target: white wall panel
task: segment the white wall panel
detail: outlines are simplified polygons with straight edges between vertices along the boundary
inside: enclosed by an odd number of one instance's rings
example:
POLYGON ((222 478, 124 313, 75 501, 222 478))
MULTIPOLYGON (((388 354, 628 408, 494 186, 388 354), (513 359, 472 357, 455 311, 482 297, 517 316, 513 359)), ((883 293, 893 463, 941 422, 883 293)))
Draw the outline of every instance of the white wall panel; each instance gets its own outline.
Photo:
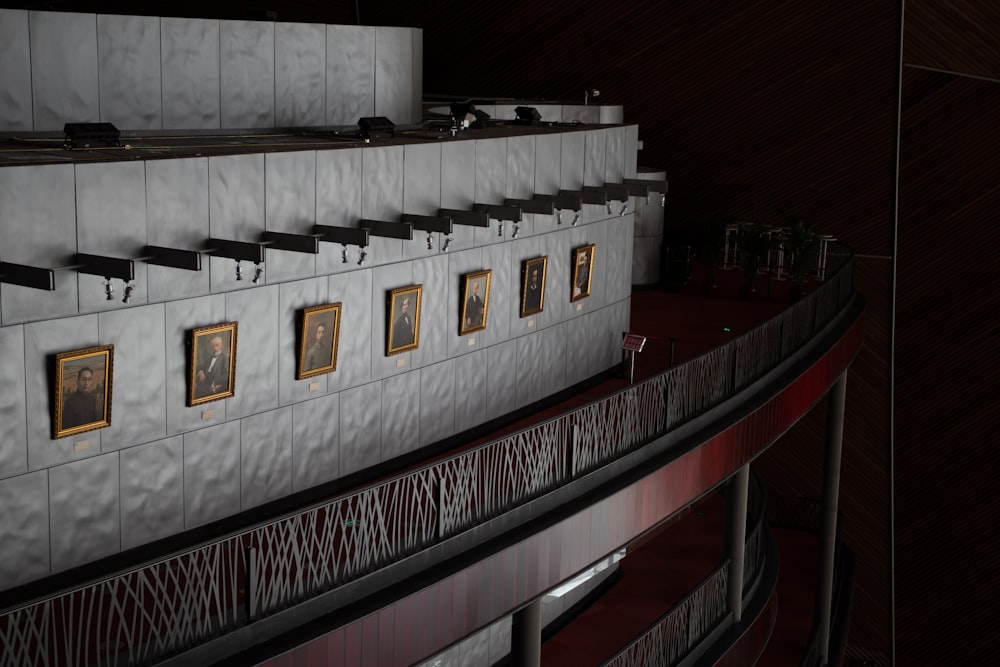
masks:
POLYGON ((119 469, 119 457, 116 452, 55 467, 49 471, 49 501, 52 572, 58 572, 120 551, 119 469))
MULTIPOLYGON (((311 234, 316 220, 316 151, 268 153, 265 158, 266 172, 265 227, 270 231, 300 234, 311 234)), ((267 282, 277 282, 316 275, 316 255, 265 248, 265 278, 267 282)))
POLYGON ((162 128, 161 84, 160 19, 156 17, 111 15, 97 15, 99 82, 101 121, 113 123, 118 129, 141 130, 162 128))
POLYGON ((517 340, 513 340, 487 348, 487 419, 492 419, 512 411, 517 408, 517 340))
MULTIPOLYGON (((202 247, 209 236, 208 158, 189 158, 185 159, 148 161, 145 165, 147 238, 150 245, 182 249, 197 249, 202 247)), ((204 256, 202 271, 190 271, 151 264, 147 265, 148 297, 150 301, 161 301, 203 295, 209 293, 210 283, 209 259, 204 256)))
POLYGON ((546 331, 540 331, 517 339, 515 392, 516 396, 515 408, 519 408, 534 402, 542 397, 542 387, 546 380, 544 376, 544 355, 552 351, 543 346, 546 336, 546 331))
POLYGON ((561 151, 560 188, 566 190, 580 190, 584 184, 585 150, 585 141, 587 133, 583 131, 569 132, 562 134, 561 151))
POLYGON ((274 127, 275 81, 275 23, 260 21, 244 21, 222 20, 220 24, 221 123, 223 128, 274 127))
POLYGON ((412 37, 413 29, 402 27, 388 27, 380 26, 375 28, 375 115, 387 117, 396 124, 407 124, 419 122, 419 116, 413 117, 412 100, 415 92, 412 57, 412 37))
POLYGON ((505 197, 531 199, 534 193, 536 150, 536 137, 532 135, 516 136, 507 138, 507 159, 505 185, 505 197))
POLYGON ((57 465, 68 461, 90 457, 100 452, 101 430, 95 430, 56 440, 52 439, 51 418, 53 396, 48 369, 50 355, 105 343, 98 336, 98 320, 96 314, 25 325, 25 391, 27 398, 28 450, 28 465, 31 470, 57 465))
POLYGON ((23 10, 0 9, 0 94, 0 131, 16 131, 31 130, 33 126, 31 96, 31 66, 28 21, 28 12, 23 10))
POLYGON ((386 461, 418 448, 420 443, 421 371, 394 376, 382 381, 382 396, 383 410, 380 461, 386 461))
MULTIPOLYGON (((476 141, 460 141, 442 144, 441 181, 441 208, 471 211, 476 200, 476 141)), ((454 225, 450 252, 473 247, 475 235, 475 228, 462 225, 454 225)))
POLYGON ((381 382, 373 382, 341 393, 340 430, 340 475, 346 475, 378 463, 380 459, 381 429, 382 409, 381 382))
MULTIPOLYGON (((61 165, 24 166, 0 169, 0 236, 3 240, 0 250, 1 260, 41 267, 53 267, 67 264, 77 250, 75 183, 74 166, 61 165)), ((76 272, 63 271, 55 279, 56 291, 48 292, 4 283, 0 285, 0 321, 4 324, 77 314, 78 310, 78 280, 76 272)))
POLYGON ((510 315, 517 319, 520 302, 519 268, 515 267, 512 261, 513 246, 509 243, 483 247, 483 268, 492 270, 491 300, 487 317, 487 329, 483 331, 486 343, 490 345, 507 340, 512 336, 515 329, 510 315))
POLYGON ((637 178, 637 172, 638 134, 638 125, 628 125, 626 128, 625 145, 624 168, 624 178, 637 178))
MULTIPOLYGON (((138 256, 147 242, 145 169, 142 162, 111 162, 76 165, 77 237, 79 252, 125 258, 138 256)), ((122 302, 123 290, 122 281, 114 279, 114 298, 107 300, 103 277, 95 275, 79 274, 79 301, 81 311, 90 312, 128 307, 122 302)), ((135 285, 130 304, 135 305, 148 302, 147 267, 146 262, 134 262, 135 285)))
POLYGON ((25 344, 23 327, 18 326, 0 328, 0 387, 4 388, 0 393, 0 424, 3 424, 3 437, 0 441, 0 478, 25 472, 27 468, 27 437, 25 379, 25 344))
POLYGON ((42 577, 50 573, 49 508, 49 471, 39 471, 0 481, 0 589, 4 589, 42 577))
POLYGON ((113 420, 111 425, 102 431, 101 448, 104 452, 164 437, 166 433, 165 309, 163 304, 155 304, 126 310, 99 314, 99 339, 114 342, 113 420))
POLYGON ((164 128, 215 129, 221 128, 220 37, 220 24, 218 20, 173 18, 164 17, 160 19, 161 41, 162 116, 164 128))
POLYGON ((228 400, 227 415, 229 419, 255 414, 278 406, 278 350, 276 346, 278 340, 278 285, 226 294, 226 320, 241 323, 238 329, 235 373, 234 396, 228 400))
POLYGON ((327 26, 320 24, 292 23, 276 23, 274 27, 275 69, 275 124, 279 127, 321 126, 326 124, 326 48, 327 26))
MULTIPOLYGON (((210 231, 212 237, 229 240, 244 241, 259 241, 265 228, 265 154, 248 154, 209 158, 210 231)), ((213 292, 252 288, 253 265, 243 262, 244 276, 242 282, 235 279, 236 262, 232 259, 212 256, 210 260, 211 278, 211 288, 213 292)))
POLYGON ((460 649, 458 665, 479 666, 486 667, 491 664, 489 661, 489 628, 476 633, 466 639, 459 644, 460 649))
MULTIPOLYGON (((324 225, 358 227, 358 222, 362 217, 362 186, 363 180, 362 149, 345 149, 343 150, 318 151, 316 159, 316 223, 324 225)), ((358 247, 350 246, 348 264, 343 261, 341 244, 322 242, 317 262, 317 273, 331 273, 358 269, 358 247)))
MULTIPOLYGON (((441 207, 441 145, 428 143, 405 145, 404 150, 403 200, 402 211, 407 214, 424 215, 436 215, 441 207)), ((440 251, 442 234, 435 232, 431 233, 431 250, 427 246, 428 232, 414 230, 412 242, 404 243, 403 258, 421 258, 440 251)))
POLYGON ((412 278, 414 283, 423 285, 423 292, 419 347, 410 354, 413 367, 419 367, 442 361, 447 357, 448 345, 448 338, 457 335, 455 331, 448 329, 448 295, 449 281, 448 264, 449 256, 441 254, 433 257, 412 261, 412 278))
POLYGON ((98 64, 96 14, 89 14, 33 11, 28 13, 31 39, 32 95, 34 126, 35 131, 61 131, 66 122, 97 122, 100 117, 98 87, 98 64))
MULTIPOLYGON (((475 140, 476 152, 475 187, 475 203, 488 204, 502 204, 505 197, 506 187, 507 138, 496 138, 475 140)), ((475 228, 475 244, 480 245, 498 243, 509 237, 511 223, 507 221, 503 223, 503 235, 498 233, 498 221, 491 219, 489 228, 475 228)))
POLYGON ((449 437, 455 433, 456 413, 455 372, 456 364, 454 360, 450 360, 422 368, 420 372, 420 445, 423 446, 449 437))
POLYGON ((584 184, 588 186, 600 186, 604 184, 605 180, 606 161, 608 137, 608 129, 593 129, 585 131, 584 184))
POLYGON ((167 422, 167 434, 172 435, 226 421, 227 400, 219 400, 187 408, 190 372, 189 366, 188 333, 191 329, 219 324, 226 321, 226 306, 224 294, 169 302, 165 304, 165 391, 167 422))
POLYGON ((330 25, 327 28, 326 94, 327 100, 327 125, 355 125, 359 118, 375 116, 375 27, 330 25))
POLYGON ((607 139, 604 172, 604 182, 619 183, 625 178, 625 153, 627 137, 625 126, 605 129, 607 139))
POLYGON ((537 335, 541 340, 539 345, 541 352, 540 364, 533 370, 541 376, 540 393, 537 400, 561 390, 569 385, 566 374, 565 358, 567 353, 566 349, 569 342, 559 327, 550 327, 537 335))
POLYGON ((292 426, 293 430, 292 451, 292 481, 293 491, 299 491, 340 477, 340 443, 339 439, 340 425, 340 394, 332 394, 292 405, 292 426))
POLYGON ((181 532, 184 528, 183 436, 173 437, 124 450, 120 453, 121 533, 122 549, 128 549, 181 532))
POLYGON ((245 418, 240 421, 241 473, 241 506, 242 510, 288 495, 292 490, 292 407, 288 406, 245 418))
MULTIPOLYGON (((403 146, 380 146, 366 149, 362 154, 363 173, 361 186, 362 196, 362 218, 393 222, 398 222, 400 215, 403 211, 403 146)), ((371 235, 366 266, 379 265, 401 260, 404 241, 397 239, 371 235)))
POLYGON ((240 454, 240 421, 231 421, 184 435, 184 489, 185 525, 188 529, 211 522, 236 513, 240 510, 240 454))
POLYGON ((455 432, 459 433, 479 425, 487 420, 487 411, 489 356, 489 349, 482 349, 455 359, 455 432))
POLYGON ((329 277, 329 301, 342 303, 340 335, 337 370, 327 376, 328 391, 333 392, 367 383, 372 379, 372 355, 384 354, 384 342, 373 340, 373 305, 375 301, 372 283, 373 271, 356 271, 329 277))

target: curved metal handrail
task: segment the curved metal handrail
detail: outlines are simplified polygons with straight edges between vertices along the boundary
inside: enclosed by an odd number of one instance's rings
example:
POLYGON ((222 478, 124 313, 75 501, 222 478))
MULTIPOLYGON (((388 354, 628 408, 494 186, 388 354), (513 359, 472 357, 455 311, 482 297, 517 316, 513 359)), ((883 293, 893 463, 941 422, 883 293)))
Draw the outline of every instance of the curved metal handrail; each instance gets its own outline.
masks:
POLYGON ((540 423, 361 489, 136 567, 0 613, 0 643, 11 648, 0 656, 0 667, 39 664, 137 664, 162 659, 356 579, 477 526, 612 461, 710 409, 763 375, 801 346, 846 305, 852 293, 852 255, 846 247, 842 265, 816 291, 749 332, 679 366, 540 423))

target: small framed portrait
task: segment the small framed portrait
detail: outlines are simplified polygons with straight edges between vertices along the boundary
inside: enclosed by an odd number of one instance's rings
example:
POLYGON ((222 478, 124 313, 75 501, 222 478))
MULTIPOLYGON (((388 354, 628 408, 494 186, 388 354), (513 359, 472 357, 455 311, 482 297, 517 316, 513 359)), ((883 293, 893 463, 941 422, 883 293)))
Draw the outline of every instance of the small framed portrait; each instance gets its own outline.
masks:
POLYGON ((412 285, 392 290, 389 294, 388 305, 388 317, 386 357, 415 349, 417 349, 419 340, 420 316, 422 293, 422 285, 412 285))
POLYGON ((237 322, 232 322, 194 329, 189 332, 189 391, 187 405, 192 406, 231 397, 235 395, 235 369, 237 334, 237 322))
POLYGON ((56 354, 55 369, 53 427, 53 439, 111 426, 113 362, 114 345, 106 345, 56 354))
POLYGON ((296 380, 300 380, 331 372, 336 369, 341 309, 342 303, 338 302, 305 308, 300 314, 299 329, 299 350, 296 380))
POLYGON ((571 302, 591 296, 591 281, 595 250, 595 245, 591 244, 573 250, 572 265, 571 302))
POLYGON ((544 307, 545 286, 547 263, 547 256, 543 256, 526 260, 522 264, 522 294, 520 316, 522 318, 542 311, 544 307))
POLYGON ((463 275, 461 289, 460 336, 485 329, 487 320, 491 278, 491 269, 463 275))

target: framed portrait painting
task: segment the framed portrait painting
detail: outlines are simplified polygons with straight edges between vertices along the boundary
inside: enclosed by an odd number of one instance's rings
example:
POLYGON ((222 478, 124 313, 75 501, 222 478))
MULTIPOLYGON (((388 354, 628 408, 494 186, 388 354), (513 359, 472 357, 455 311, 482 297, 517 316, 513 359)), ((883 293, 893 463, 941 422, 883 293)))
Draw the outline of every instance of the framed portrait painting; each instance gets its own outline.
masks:
POLYGON ((55 356, 55 372, 52 431, 54 439, 111 426, 113 363, 114 345, 106 345, 61 353, 55 356))
POLYGON ((189 389, 187 405, 192 406, 231 397, 235 395, 235 369, 237 334, 237 322, 231 322, 190 330, 189 335, 189 389))
POLYGON ((460 336, 485 329, 489 304, 490 287, 492 270, 484 270, 463 275, 461 281, 460 336))
POLYGON ((300 314, 299 331, 299 348, 296 380, 300 380, 332 372, 336 369, 342 302, 338 302, 305 308, 300 314))
POLYGON ((422 285, 413 285, 399 288, 390 291, 388 299, 387 338, 386 356, 389 356, 416 349, 419 341, 420 316, 422 293, 422 285))
POLYGON ((595 250, 595 245, 591 244, 573 250, 571 285, 571 302, 591 296, 591 281, 595 250))
POLYGON ((522 264, 522 293, 520 313, 520 317, 523 318, 542 311, 544 307, 545 286, 547 263, 547 256, 543 256, 526 260, 522 264))

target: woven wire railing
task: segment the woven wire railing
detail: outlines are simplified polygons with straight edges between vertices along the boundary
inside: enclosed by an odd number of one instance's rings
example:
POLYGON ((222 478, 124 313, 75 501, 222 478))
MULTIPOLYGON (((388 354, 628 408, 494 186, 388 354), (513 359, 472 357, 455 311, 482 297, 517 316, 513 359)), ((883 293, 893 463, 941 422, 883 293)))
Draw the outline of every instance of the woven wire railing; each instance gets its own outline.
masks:
POLYGON ((725 400, 791 354, 829 320, 845 305, 851 296, 851 255, 847 250, 836 273, 807 297, 750 332, 681 365, 594 402, 520 431, 322 504, 77 588, 0 612, 0 667, 147 664, 170 656, 346 583, 498 516, 631 451, 725 400))

